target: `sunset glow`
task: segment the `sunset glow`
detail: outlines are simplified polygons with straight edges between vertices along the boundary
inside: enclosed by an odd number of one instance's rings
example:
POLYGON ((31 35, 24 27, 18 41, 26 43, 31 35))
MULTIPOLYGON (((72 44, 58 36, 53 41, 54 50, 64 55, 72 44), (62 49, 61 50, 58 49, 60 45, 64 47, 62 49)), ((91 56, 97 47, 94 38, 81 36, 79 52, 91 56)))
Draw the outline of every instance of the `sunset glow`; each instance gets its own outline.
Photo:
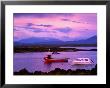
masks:
POLYGON ((95 35, 97 35, 97 14, 95 13, 14 13, 14 40, 17 41, 28 38, 33 37, 43 37, 59 39, 59 40, 66 41, 75 40, 86 39, 95 35))

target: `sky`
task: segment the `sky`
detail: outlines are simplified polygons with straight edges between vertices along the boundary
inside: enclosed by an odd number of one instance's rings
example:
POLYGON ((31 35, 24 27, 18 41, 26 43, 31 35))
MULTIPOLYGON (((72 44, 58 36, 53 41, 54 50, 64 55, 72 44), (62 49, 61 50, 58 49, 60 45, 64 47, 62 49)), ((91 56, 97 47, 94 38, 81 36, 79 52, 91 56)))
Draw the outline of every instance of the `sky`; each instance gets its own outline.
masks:
POLYGON ((14 41, 18 41, 24 39, 35 37, 35 38, 38 37, 53 38, 58 39, 64 41, 74 41, 84 39, 90 38, 91 37, 97 35, 97 14, 95 13, 14 13, 13 17, 14 23, 13 22, 14 37, 14 41))

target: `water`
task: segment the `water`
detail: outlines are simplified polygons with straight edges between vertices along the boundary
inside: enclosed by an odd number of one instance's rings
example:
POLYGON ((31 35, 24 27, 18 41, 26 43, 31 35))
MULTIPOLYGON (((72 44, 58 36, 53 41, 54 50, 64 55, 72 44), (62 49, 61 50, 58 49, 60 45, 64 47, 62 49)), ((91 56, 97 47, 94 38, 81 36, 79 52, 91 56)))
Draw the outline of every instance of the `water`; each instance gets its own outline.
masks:
POLYGON ((62 48, 72 48, 83 49, 89 50, 92 49, 96 49, 96 47, 59 47, 62 48))
MULTIPOLYGON (((54 54, 53 53, 52 58, 59 59, 70 58, 68 62, 56 63, 46 64, 45 65, 44 60, 43 58, 49 53, 47 52, 38 52, 22 53, 15 53, 14 56, 14 71, 18 71, 24 68, 26 68, 29 72, 40 71, 44 72, 48 72, 55 69, 56 68, 60 68, 65 70, 72 69, 72 70, 81 69, 92 70, 90 69, 94 68, 97 63, 97 51, 79 51, 75 52, 58 52, 61 54, 54 54), (72 65, 72 60, 77 58, 81 58, 79 57, 86 57, 91 59, 94 63, 95 64, 89 65, 72 65)), ((52 53, 51 51, 50 53, 52 53)))

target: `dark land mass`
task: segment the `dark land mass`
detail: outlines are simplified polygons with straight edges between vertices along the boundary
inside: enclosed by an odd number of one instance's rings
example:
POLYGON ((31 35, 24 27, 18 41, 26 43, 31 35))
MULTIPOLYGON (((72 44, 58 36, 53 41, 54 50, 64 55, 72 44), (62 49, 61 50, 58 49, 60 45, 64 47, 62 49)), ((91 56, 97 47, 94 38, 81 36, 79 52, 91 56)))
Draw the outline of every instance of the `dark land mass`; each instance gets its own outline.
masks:
POLYGON ((66 48, 52 47, 34 47, 36 46, 30 47, 25 46, 23 47, 14 47, 14 52, 17 53, 23 52, 21 53, 26 52, 48 52, 50 48, 50 52, 70 52, 83 51, 97 51, 97 49, 84 49, 70 48, 66 48))
POLYGON ((70 69, 66 70, 58 68, 56 68, 56 69, 49 72, 44 72, 40 71, 30 72, 24 68, 25 69, 23 69, 18 72, 14 72, 14 75, 97 75, 97 66, 96 64, 95 68, 92 69, 92 70, 78 69, 74 71, 73 71, 70 69))

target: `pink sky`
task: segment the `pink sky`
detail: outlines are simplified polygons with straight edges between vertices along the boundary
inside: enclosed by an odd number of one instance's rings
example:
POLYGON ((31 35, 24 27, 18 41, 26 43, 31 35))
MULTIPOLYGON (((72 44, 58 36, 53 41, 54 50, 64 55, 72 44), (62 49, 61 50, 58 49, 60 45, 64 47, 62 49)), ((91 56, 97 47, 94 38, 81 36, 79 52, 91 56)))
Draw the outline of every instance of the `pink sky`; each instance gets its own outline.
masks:
POLYGON ((36 37, 49 37, 59 39, 64 41, 73 40, 77 40, 84 39, 88 38, 97 34, 97 14, 95 13, 61 13, 63 14, 59 13, 15 13, 14 16, 14 36, 15 40, 20 40, 25 38, 36 37))

